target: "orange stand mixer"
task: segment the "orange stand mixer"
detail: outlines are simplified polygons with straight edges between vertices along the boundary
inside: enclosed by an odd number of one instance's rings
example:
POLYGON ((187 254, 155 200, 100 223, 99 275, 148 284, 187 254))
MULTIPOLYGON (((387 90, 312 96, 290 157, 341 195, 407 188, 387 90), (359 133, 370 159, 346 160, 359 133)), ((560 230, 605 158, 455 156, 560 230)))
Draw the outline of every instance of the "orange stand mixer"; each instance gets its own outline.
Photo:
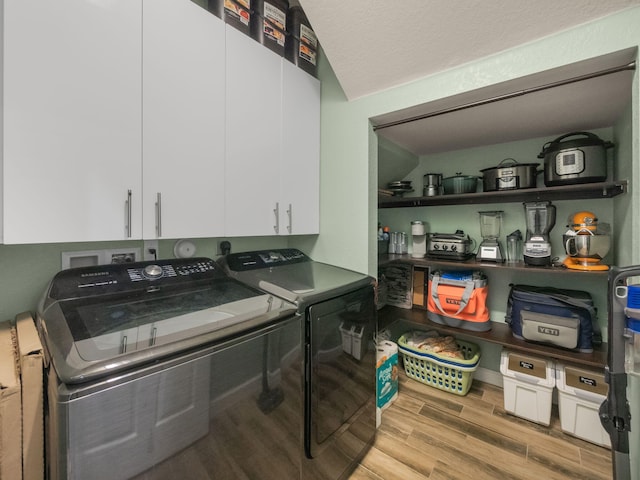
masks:
POLYGON ((599 271, 608 270, 610 267, 600 262, 606 255, 610 248, 610 236, 608 233, 608 228, 604 225, 598 225, 598 220, 594 213, 587 211, 582 211, 576 213, 569 217, 568 232, 562 236, 567 256, 563 263, 569 269, 589 271, 599 271))

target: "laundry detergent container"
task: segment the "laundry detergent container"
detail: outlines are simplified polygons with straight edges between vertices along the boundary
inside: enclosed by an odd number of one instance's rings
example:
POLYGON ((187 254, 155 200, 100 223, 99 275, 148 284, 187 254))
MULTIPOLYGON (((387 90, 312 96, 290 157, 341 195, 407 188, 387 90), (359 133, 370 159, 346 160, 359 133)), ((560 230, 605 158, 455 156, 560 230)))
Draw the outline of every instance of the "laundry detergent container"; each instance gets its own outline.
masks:
POLYGON ((507 412, 534 422, 548 426, 550 422, 553 390, 555 385, 554 361, 545 358, 502 349, 500 370, 503 376, 504 407, 507 412))
POLYGON ((560 422, 563 431, 579 438, 604 447, 611 447, 610 437, 602 425, 599 416, 599 407, 606 398, 608 391, 608 386, 604 378, 604 372, 590 369, 557 363, 556 368, 556 385, 558 389, 558 398, 560 422))

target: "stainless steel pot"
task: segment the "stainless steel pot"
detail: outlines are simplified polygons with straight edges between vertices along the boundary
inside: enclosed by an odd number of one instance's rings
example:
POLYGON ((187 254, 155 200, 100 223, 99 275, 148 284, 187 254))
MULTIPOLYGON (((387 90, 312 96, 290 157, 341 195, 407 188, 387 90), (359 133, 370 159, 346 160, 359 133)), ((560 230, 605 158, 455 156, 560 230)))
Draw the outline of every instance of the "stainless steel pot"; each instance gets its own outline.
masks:
POLYGON ((483 191, 490 191, 535 188, 536 184, 537 175, 544 170, 537 171, 538 163, 525 163, 527 164, 518 163, 514 158, 508 158, 501 161, 498 166, 480 170, 483 174, 483 191))
POLYGON ((565 244, 565 250, 569 256, 588 259, 600 260, 606 256, 610 248, 610 236, 605 234, 594 234, 588 230, 583 230, 577 235, 563 235, 563 239, 565 244))
POLYGON ((477 189, 478 176, 464 175, 457 172, 455 176, 445 178, 442 182, 445 194, 453 194, 474 193, 477 189))

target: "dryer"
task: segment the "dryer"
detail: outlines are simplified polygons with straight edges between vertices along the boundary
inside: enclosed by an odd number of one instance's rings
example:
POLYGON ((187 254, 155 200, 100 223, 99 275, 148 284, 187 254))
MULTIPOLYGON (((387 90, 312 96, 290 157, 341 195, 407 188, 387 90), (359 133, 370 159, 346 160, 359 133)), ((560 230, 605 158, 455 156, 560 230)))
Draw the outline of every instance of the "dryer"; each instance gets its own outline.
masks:
POLYGON ((297 306, 298 313, 303 317, 304 358, 303 465, 303 478, 325 478, 336 479, 345 476, 367 450, 374 438, 376 429, 375 412, 375 351, 373 336, 377 328, 377 313, 374 297, 375 279, 360 273, 313 260, 299 250, 290 248, 228 254, 219 261, 230 276, 252 287, 274 295, 297 306), (353 449, 354 437, 360 447, 353 449))

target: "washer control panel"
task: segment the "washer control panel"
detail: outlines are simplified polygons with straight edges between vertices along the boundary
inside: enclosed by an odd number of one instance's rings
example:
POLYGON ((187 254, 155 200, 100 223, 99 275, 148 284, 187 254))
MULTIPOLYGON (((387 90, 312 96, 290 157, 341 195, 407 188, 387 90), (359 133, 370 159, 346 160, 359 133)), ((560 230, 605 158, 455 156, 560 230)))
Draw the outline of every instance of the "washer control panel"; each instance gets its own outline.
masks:
POLYGON ((298 249, 289 248, 246 252, 230 254, 225 257, 226 263, 230 271, 243 271, 288 265, 311 261, 311 259, 298 249))
POLYGON ((211 280, 226 277, 222 270, 212 259, 204 258, 160 260, 122 264, 111 264, 69 269, 59 272, 53 279, 49 293, 50 297, 57 300, 95 295, 125 292, 145 288, 151 283, 155 286, 179 286, 187 282, 211 280))

